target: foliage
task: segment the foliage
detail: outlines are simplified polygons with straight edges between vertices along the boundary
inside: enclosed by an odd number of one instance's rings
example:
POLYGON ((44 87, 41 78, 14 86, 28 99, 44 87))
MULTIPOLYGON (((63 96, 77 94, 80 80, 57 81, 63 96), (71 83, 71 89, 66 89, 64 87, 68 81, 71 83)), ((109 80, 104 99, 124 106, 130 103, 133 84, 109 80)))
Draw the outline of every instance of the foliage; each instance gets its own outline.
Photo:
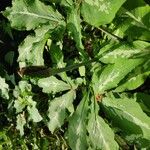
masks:
POLYGON ((56 0, 49 1, 45 0, 12 0, 1 13, 1 21, 0 28, 2 32, 0 35, 0 81, 1 85, 0 90, 0 149, 54 149, 91 150, 145 149, 150 149, 150 82, 150 8, 148 2, 143 0, 138 0, 135 2, 128 0, 56 0))

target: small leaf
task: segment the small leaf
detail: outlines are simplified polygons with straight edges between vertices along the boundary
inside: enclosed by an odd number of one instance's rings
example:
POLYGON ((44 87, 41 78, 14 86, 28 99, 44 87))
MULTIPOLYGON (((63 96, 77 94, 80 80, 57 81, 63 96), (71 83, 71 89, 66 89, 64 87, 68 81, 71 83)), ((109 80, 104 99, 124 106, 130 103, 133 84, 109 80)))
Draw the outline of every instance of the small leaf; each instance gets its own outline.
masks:
POLYGON ((23 112, 22 114, 18 114, 17 117, 17 123, 16 130, 17 128, 20 132, 20 135, 23 136, 24 134, 24 126, 26 123, 25 117, 23 112))
POLYGON ((85 95, 80 103, 77 108, 75 112, 71 118, 69 120, 69 124, 67 136, 68 137, 69 145, 70 146, 72 150, 87 150, 87 145, 88 147, 86 136, 86 121, 88 109, 88 105, 89 97, 88 93, 86 91, 85 95))
POLYGON ((62 68, 65 67, 64 58, 62 51, 59 45, 55 45, 53 42, 50 47, 50 53, 52 61, 54 64, 57 64, 58 68, 62 68))
POLYGON ((55 129, 61 127, 61 126, 64 122, 64 118, 65 119, 67 115, 66 113, 66 109, 70 110, 70 106, 72 106, 72 103, 75 98, 75 92, 72 90, 68 92, 60 97, 53 99, 55 100, 50 101, 49 105, 48 116, 50 120, 47 124, 50 131, 53 133, 55 129))
POLYGON ((150 143, 150 119, 142 110, 139 104, 132 99, 128 99, 127 97, 122 99, 121 98, 115 99, 117 98, 111 98, 107 97, 103 99, 102 103, 106 112, 108 117, 110 117, 115 125, 122 129, 123 134, 129 139, 134 141, 140 145, 142 147, 148 146, 150 143))
POLYGON ((93 149, 112 150, 116 150, 120 148, 119 147, 115 140, 114 139, 114 134, 110 127, 105 122, 99 115, 98 117, 98 108, 99 110, 97 103, 95 107, 95 109, 93 104, 94 102, 94 101, 92 98, 93 102, 91 107, 91 112, 89 116, 89 120, 87 129, 89 133, 89 137, 91 145, 93 149))
POLYGON ((60 22, 64 20, 63 19, 61 15, 56 11, 55 12, 51 6, 47 6, 43 3, 38 0, 34 0, 30 1, 27 0, 23 1, 18 0, 14 0, 12 3, 12 7, 10 8, 8 7, 3 13, 4 16, 8 18, 11 23, 11 26, 19 30, 29 30, 34 29, 40 26, 40 25, 48 23, 54 27, 60 22))
POLYGON ((0 77, 0 86, 1 84, 0 89, 0 96, 4 98, 5 99, 9 99, 9 92, 8 94, 9 90, 9 87, 7 83, 6 83, 4 78, 0 77))
POLYGON ((34 120, 32 121, 35 122, 40 122, 42 119, 41 115, 39 113, 37 108, 36 107, 36 102, 34 101, 30 101, 30 105, 27 106, 27 109, 30 116, 30 119, 34 120))
POLYGON ((27 110, 29 114, 30 119, 34 120, 32 121, 34 122, 38 122, 42 120, 42 118, 38 111, 36 107, 36 103, 37 102, 33 101, 33 98, 31 90, 31 85, 26 81, 20 81, 18 86, 16 86, 13 92, 14 97, 16 98, 14 104, 15 109, 16 107, 16 113, 19 113, 23 111, 23 109, 25 109, 27 105, 27 110))
POLYGON ((55 93, 68 90, 72 88, 71 87, 70 85, 66 83, 61 80, 58 80, 56 77, 52 76, 51 77, 40 79, 38 81, 38 86, 42 88, 43 88, 43 92, 46 93, 55 93))
POLYGON ((125 0, 95 0, 96 1, 92 0, 85 0, 82 2, 81 13, 82 15, 84 20, 90 24, 91 25, 98 27, 98 26, 110 23, 114 18, 117 12, 121 6, 125 1, 125 0))
MULTIPOLYGON (((23 110, 28 104, 27 100, 20 97, 19 97, 15 100, 14 104, 15 110, 16 108, 16 113, 19 113, 23 111, 23 110)), ((28 96, 28 98, 29 98, 29 97, 28 96)))

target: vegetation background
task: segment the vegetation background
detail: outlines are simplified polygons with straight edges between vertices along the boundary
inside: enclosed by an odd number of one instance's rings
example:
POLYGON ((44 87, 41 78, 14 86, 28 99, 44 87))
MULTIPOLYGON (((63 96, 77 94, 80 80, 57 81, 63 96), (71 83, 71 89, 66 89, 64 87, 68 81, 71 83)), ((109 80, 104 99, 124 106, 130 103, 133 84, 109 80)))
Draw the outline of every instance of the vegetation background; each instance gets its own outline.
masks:
POLYGON ((149 0, 54 0, 1 0, 0 5, 0 106, 0 149, 5 150, 19 149, 24 150, 32 149, 49 150, 61 149, 84 150, 109 150, 150 149, 150 5, 149 0))

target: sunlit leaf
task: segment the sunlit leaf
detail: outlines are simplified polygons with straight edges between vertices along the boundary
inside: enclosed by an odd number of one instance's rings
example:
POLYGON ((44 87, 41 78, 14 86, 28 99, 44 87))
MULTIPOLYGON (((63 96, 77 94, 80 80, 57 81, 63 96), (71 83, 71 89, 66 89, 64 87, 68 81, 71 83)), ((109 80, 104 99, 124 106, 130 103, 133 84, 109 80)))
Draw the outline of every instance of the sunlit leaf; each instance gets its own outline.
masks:
POLYGON ((92 0, 85 0, 82 2, 81 13, 82 15, 84 20, 90 24, 98 27, 98 26, 110 23, 113 19, 115 16, 117 12, 121 6, 125 1, 126 0, 94 0, 96 1, 92 0))
POLYGON ((42 66, 44 65, 43 52, 45 44, 50 35, 48 34, 52 31, 50 31, 50 27, 48 26, 44 26, 40 28, 35 30, 35 35, 33 36, 30 35, 25 38, 24 42, 20 44, 19 48, 18 52, 19 50, 19 55, 18 60, 20 67, 31 66, 42 66))
POLYGON ((56 77, 52 76, 51 77, 39 79, 38 82, 38 86, 42 88, 43 88, 43 92, 48 93, 55 93, 68 90, 71 89, 71 86, 63 81, 62 80, 58 80, 56 77))
POLYGON ((125 9, 123 9, 122 14, 115 20, 115 24, 117 27, 114 32, 114 33, 120 37, 128 37, 128 39, 139 39, 148 41, 150 38, 149 21, 150 13, 150 9, 148 5, 144 4, 145 2, 142 0, 139 2, 133 3, 133 2, 128 0, 125 6, 125 9), (137 5, 140 4, 140 6, 137 5), (129 8, 132 7, 134 8, 129 8))
POLYGON ((74 7, 68 15, 67 20, 67 27, 69 31, 71 34, 71 35, 75 41, 76 42, 76 46, 81 54, 81 55, 86 56, 86 54, 84 50, 83 52, 84 47, 82 43, 82 40, 81 27, 80 23, 81 21, 79 13, 79 11, 75 8, 74 7))
POLYGON ((100 53, 97 55, 101 55, 103 56, 99 59, 103 62, 106 63, 114 63, 119 59, 127 58, 130 59, 135 58, 133 59, 137 58, 141 58, 145 56, 147 57, 150 56, 150 44, 147 42, 139 41, 135 41, 132 43, 128 43, 122 44, 124 43, 114 44, 115 43, 108 45, 107 45, 101 49, 100 53))
POLYGON ((8 7, 3 13, 9 20, 11 22, 11 26, 14 28, 21 30, 29 30, 34 29, 38 27, 43 24, 49 23, 50 24, 54 27, 60 23, 63 19, 63 18, 56 10, 55 12, 51 6, 47 6, 43 3, 38 0, 31 0, 33 1, 25 0, 22 1, 18 0, 14 0, 12 3, 12 7, 8 7))
POLYGON ((0 96, 4 98, 5 99, 9 99, 9 92, 8 94, 9 90, 9 87, 7 83, 6 83, 4 78, 0 77, 0 86, 1 84, 0 89, 0 96))
POLYGON ((93 77, 93 87, 96 93, 104 93, 105 91, 115 87, 117 87, 118 83, 129 73, 136 67, 144 62, 144 60, 142 59, 130 59, 132 60, 126 59, 121 60, 123 59, 119 60, 114 64, 108 65, 107 65, 99 76, 98 74, 96 75, 96 73, 93 77), (94 76, 97 76, 97 80, 95 77, 94 76))
POLYGON ((26 124, 26 120, 23 112, 22 114, 18 114, 17 117, 17 123, 16 130, 17 128, 20 132, 20 135, 23 136, 24 134, 24 125, 26 124))
POLYGON ((113 122, 115 126, 117 126, 122 129, 122 133, 126 136, 126 138, 136 142, 138 144, 142 147, 148 146, 150 143, 150 119, 142 110, 139 104, 132 99, 127 98, 127 97, 122 99, 108 98, 108 97, 103 99, 102 103, 106 112, 108 117, 110 117, 113 122))
POLYGON ((14 106, 16 110, 16 113, 20 113, 21 112, 27 107, 27 110, 29 114, 29 118, 33 120, 33 122, 38 122, 42 120, 42 118, 38 111, 38 109, 36 107, 36 103, 37 102, 33 101, 33 97, 31 91, 31 85, 26 81, 20 81, 18 86, 16 86, 13 92, 13 94, 15 98, 14 106))
MULTIPOLYGON (((87 129, 89 133, 89 135, 90 143, 93 149, 111 150, 115 150, 119 149, 119 147, 115 140, 114 139, 114 134, 110 127, 109 126, 98 114, 98 106, 99 105, 95 104, 96 105, 94 108, 94 104, 92 104, 90 108, 91 109, 91 113, 89 115, 89 120, 87 129)), ((92 103, 94 103, 94 101, 92 98, 93 102, 92 103)))
POLYGON ((86 123, 88 107, 89 96, 88 93, 85 93, 85 95, 80 103, 77 108, 74 114, 73 115, 69 120, 69 124, 67 138, 68 136, 69 146, 70 146, 72 150, 80 150, 78 149, 86 150, 88 145, 87 143, 86 134, 86 123))
POLYGON ((35 101, 31 101, 30 99, 30 103, 27 107, 27 109, 31 119, 34 121, 32 122, 40 122, 42 119, 41 115, 39 113, 38 109, 36 107, 36 102, 35 101))
POLYGON ((69 109, 72 105, 72 103, 75 98, 75 92, 72 90, 63 95, 57 98, 56 98, 49 102, 48 116, 50 120, 47 124, 50 131, 53 132, 54 132, 55 129, 61 127, 61 126, 64 122, 64 120, 67 116, 67 111, 66 113, 67 108, 69 111, 69 109))

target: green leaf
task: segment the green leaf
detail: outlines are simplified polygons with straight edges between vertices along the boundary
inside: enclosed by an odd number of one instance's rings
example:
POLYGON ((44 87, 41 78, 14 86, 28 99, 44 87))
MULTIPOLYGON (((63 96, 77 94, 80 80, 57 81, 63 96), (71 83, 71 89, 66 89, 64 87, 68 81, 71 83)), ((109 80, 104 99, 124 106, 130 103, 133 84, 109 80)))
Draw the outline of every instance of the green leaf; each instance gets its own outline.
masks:
POLYGON ((7 83, 6 83, 4 78, 0 77, 0 84, 1 82, 0 91, 0 96, 5 99, 9 99, 9 87, 7 83))
POLYGON ((146 5, 142 7, 138 7, 129 12, 129 11, 124 12, 128 15, 127 16, 133 19, 134 23, 132 21, 132 24, 136 24, 135 25, 146 29, 150 31, 149 27, 150 29, 150 23, 149 25, 150 21, 146 19, 149 19, 150 15, 150 7, 147 5, 146 5))
MULTIPOLYGON (((17 98, 19 99, 16 99, 14 103, 14 107, 16 108, 16 112, 18 113, 23 111, 23 110, 28 104, 27 100, 20 97, 17 98)), ((32 97, 27 97, 30 98, 32 97)))
POLYGON ((87 92, 83 94, 85 94, 85 95, 78 106, 75 112, 71 118, 69 120, 69 124, 67 136, 68 137, 69 145, 70 146, 72 150, 87 150, 87 146, 88 146, 86 138, 86 121, 88 109, 89 94, 87 92))
POLYGON ((47 24, 47 23, 53 26, 54 27, 58 25, 59 23, 63 21, 63 17, 56 11, 55 12, 51 6, 48 6, 38 0, 22 0, 24 1, 18 0, 14 0, 12 3, 12 7, 10 8, 9 6, 3 13, 3 15, 8 18, 11 23, 11 26, 19 30, 29 30, 34 29, 42 25, 43 24, 47 24))
POLYGON ((129 7, 131 7, 139 3, 137 1, 136 4, 133 4, 134 3, 128 0, 126 4, 126 9, 122 11, 122 13, 115 21, 115 29, 114 34, 118 35, 118 36, 123 38, 124 37, 128 37, 129 40, 137 39, 146 40, 144 41, 149 41, 150 37, 149 21, 150 13, 149 15, 150 10, 149 6, 145 4, 140 4, 142 5, 134 8, 130 8, 132 9, 128 11, 129 7), (132 4, 128 4, 131 3, 133 3, 132 4), (117 25, 117 29, 116 27, 117 25))
MULTIPOLYGON (((90 141, 89 141, 93 149, 111 150, 115 150, 119 149, 119 147, 115 140, 114 139, 114 134, 110 127, 105 122, 99 115, 98 117, 98 111, 99 107, 96 103, 95 106, 96 104, 95 108, 93 104, 92 104, 90 108, 91 108, 91 112, 89 116, 89 120, 87 129, 89 133, 89 137, 90 141)), ((92 98, 93 102, 92 103, 94 103, 94 101, 92 98)))
POLYGON ((61 0, 60 4, 63 6, 70 8, 74 7, 73 6, 73 1, 71 0, 61 0))
POLYGON ((125 78, 114 91, 117 92, 121 92, 129 90, 133 90, 137 88, 142 85, 150 74, 150 60, 149 60, 140 66, 136 68, 135 69, 133 72, 128 75, 129 76, 125 78))
POLYGON ((69 31, 71 34, 71 35, 75 41, 76 42, 76 46, 79 51, 81 54, 82 55, 86 57, 86 54, 84 50, 83 52, 84 48, 84 47, 82 43, 82 39, 81 28, 80 21, 81 23, 80 14, 80 13, 77 8, 73 8, 72 10, 71 8, 71 12, 68 14, 67 21, 67 27, 69 31))
POLYGON ((114 64, 107 65, 104 69, 100 75, 99 75, 95 73, 93 76, 93 81, 92 79, 93 85, 93 86, 95 93, 104 93, 105 91, 115 87, 117 87, 118 83, 124 78, 125 78, 126 75, 131 72, 134 68, 143 63, 144 60, 142 59, 123 59, 116 61, 116 63, 114 64))
POLYGON ((81 13, 82 15, 84 20, 91 25, 98 27, 98 26, 110 23, 114 18, 117 12, 121 6, 125 1, 126 0, 104 0, 106 1, 102 0, 95 0, 97 1, 90 0, 85 0, 82 2, 81 13))
POLYGON ((101 49, 99 54, 97 55, 101 55, 103 56, 99 59, 103 62, 106 63, 116 63, 114 62, 118 60, 118 59, 131 58, 129 59, 135 58, 133 59, 137 58, 141 58, 145 56, 150 55, 150 50, 149 48, 150 44, 148 42, 140 41, 135 41, 131 43, 127 43, 123 44, 125 43, 113 44, 115 43, 106 46, 101 49))
POLYGON ((71 87, 70 85, 66 83, 61 80, 58 80, 56 77, 52 76, 51 77, 39 79, 38 82, 38 86, 42 88, 43 88, 43 92, 46 93, 55 93, 68 90, 72 88, 71 87))
POLYGON ((150 95, 143 93, 138 92, 137 94, 136 92, 136 96, 137 102, 145 104, 150 110, 150 105, 149 98, 150 100, 150 95))
POLYGON ((75 98, 75 91, 72 90, 68 92, 60 97, 56 98, 51 101, 50 100, 48 112, 48 116, 50 120, 47 124, 50 131, 53 133, 55 129, 61 127, 61 126, 64 122, 64 120, 67 116, 66 110, 68 109, 69 111, 69 109, 72 105, 72 103, 75 98))
POLYGON ((27 94, 29 94, 30 93, 31 95, 31 88, 32 89, 30 84, 26 81, 20 81, 17 87, 17 85, 16 85, 14 90, 13 93, 14 97, 17 98, 21 95, 22 96, 27 96, 25 95, 31 96, 27 94))
POLYGON ((58 68, 62 68, 65 67, 64 58, 62 51, 60 47, 60 45, 57 45, 53 43, 50 45, 50 53, 52 61, 55 65, 56 63, 58 68))
POLYGON ((33 101, 33 97, 31 91, 31 85, 26 81, 20 81, 18 86, 16 86, 13 92, 14 97, 16 98, 14 104, 15 109, 16 107, 16 113, 19 113, 23 111, 23 108, 24 110, 27 106, 27 110, 29 114, 30 119, 34 120, 32 121, 34 122, 38 122, 42 120, 42 118, 38 111, 36 107, 36 103, 37 102, 33 101))
POLYGON ((133 90, 137 88, 145 82, 146 78, 150 75, 150 71, 148 72, 142 73, 136 76, 130 77, 132 78, 127 78, 127 81, 124 83, 118 86, 114 91, 117 92, 121 92, 131 90, 133 90))
MULTIPOLYGON (((49 45, 50 49, 50 53, 51 57, 53 63, 57 65, 53 67, 57 68, 55 67, 62 68, 66 66, 66 63, 64 63, 64 56, 62 51, 62 47, 61 47, 62 45, 60 43, 59 41, 57 44, 52 43, 49 45)), ((73 87, 72 81, 71 78, 68 77, 66 73, 67 72, 63 72, 59 74, 58 74, 61 78, 61 79, 65 81, 73 87)))
POLYGON ((24 134, 24 125, 26 124, 26 120, 23 112, 22 114, 18 114, 17 117, 17 123, 16 130, 17 128, 20 132, 20 135, 23 136, 24 134))
POLYGON ((30 103, 27 107, 28 112, 30 116, 30 119, 34 120, 32 121, 35 122, 40 122, 42 119, 41 115, 39 113, 37 108, 36 107, 36 102, 31 99, 29 99, 28 102, 30 103), (30 100, 30 101, 29 102, 29 100, 30 100))
POLYGON ((46 42, 50 35, 49 34, 51 27, 49 26, 42 26, 42 27, 35 30, 35 35, 33 36, 30 35, 25 38, 24 42, 20 44, 19 48, 18 52, 19 50, 19 55, 18 60, 20 67, 31 66, 31 65, 34 66, 42 66, 44 65, 43 54, 44 47, 46 42))
POLYGON ((121 129, 122 129, 122 133, 126 136, 126 138, 134 141, 140 145, 141 147, 141 148, 149 145, 150 143, 150 119, 142 110, 140 106, 134 99, 124 98, 123 99, 119 98, 118 99, 106 97, 106 98, 103 99, 102 103, 104 107, 105 112, 106 112, 108 117, 111 118, 112 122, 121 129))

